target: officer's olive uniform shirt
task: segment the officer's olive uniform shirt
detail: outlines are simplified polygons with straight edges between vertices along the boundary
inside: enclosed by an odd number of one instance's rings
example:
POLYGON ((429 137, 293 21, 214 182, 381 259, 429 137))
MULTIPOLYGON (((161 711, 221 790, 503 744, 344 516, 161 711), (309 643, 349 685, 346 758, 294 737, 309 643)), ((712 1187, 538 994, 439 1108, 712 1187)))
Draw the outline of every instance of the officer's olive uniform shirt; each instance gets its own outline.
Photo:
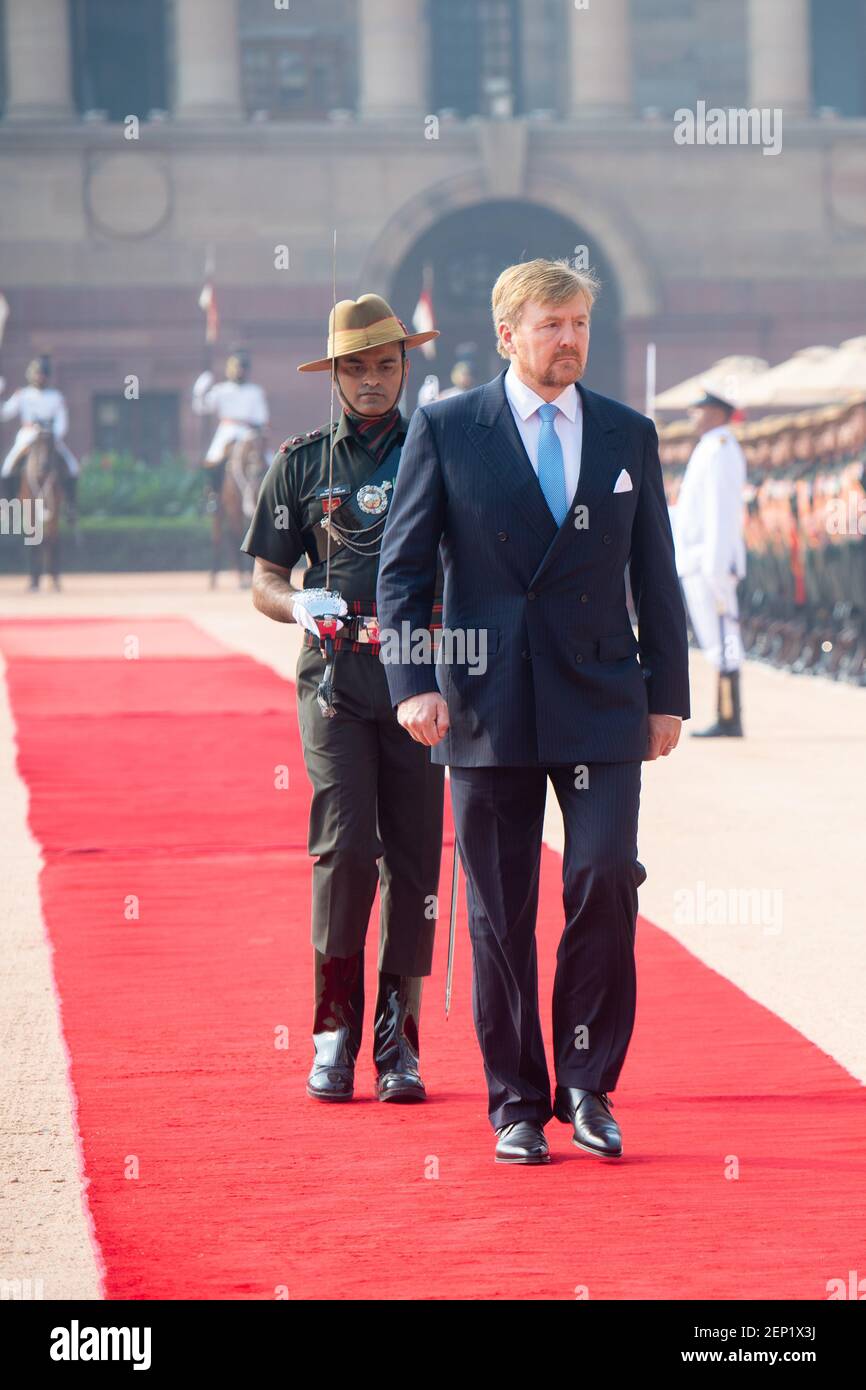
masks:
MULTIPOLYGON (((329 430, 328 426, 295 444, 289 441, 287 452, 278 451, 262 483, 256 508, 241 550, 291 570, 305 554, 311 562, 303 577, 303 588, 325 587, 327 532, 319 525, 325 512, 329 477, 329 430)), ((344 503, 376 472, 379 464, 353 430, 344 410, 334 427, 333 484, 334 499, 344 503)), ((337 590, 348 603, 359 600, 375 612, 376 583, 379 559, 377 544, 371 553, 360 554, 331 539, 330 589, 337 590)), ((359 533, 359 539, 372 538, 379 542, 385 526, 381 525, 359 533)), ((397 443, 403 444, 409 424, 402 415, 397 443)), ((332 513, 340 525, 340 507, 332 513)))

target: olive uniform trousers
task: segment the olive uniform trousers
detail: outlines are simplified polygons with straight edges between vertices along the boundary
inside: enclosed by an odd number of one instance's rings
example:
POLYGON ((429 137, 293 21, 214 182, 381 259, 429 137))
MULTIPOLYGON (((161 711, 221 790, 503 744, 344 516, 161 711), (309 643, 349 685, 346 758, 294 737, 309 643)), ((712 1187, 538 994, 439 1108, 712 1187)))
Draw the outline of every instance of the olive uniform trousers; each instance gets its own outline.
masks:
POLYGON ((318 648, 304 646, 298 660, 296 679, 298 715, 306 768, 313 790, 308 839, 309 854, 313 855, 312 942, 322 954, 347 958, 363 949, 377 884, 380 889, 379 971, 402 976, 427 976, 431 971, 442 842, 444 767, 431 764, 429 748, 415 742, 399 724, 389 694, 385 669, 376 651, 337 651, 334 670, 334 718, 324 718, 315 695, 325 666, 318 648))

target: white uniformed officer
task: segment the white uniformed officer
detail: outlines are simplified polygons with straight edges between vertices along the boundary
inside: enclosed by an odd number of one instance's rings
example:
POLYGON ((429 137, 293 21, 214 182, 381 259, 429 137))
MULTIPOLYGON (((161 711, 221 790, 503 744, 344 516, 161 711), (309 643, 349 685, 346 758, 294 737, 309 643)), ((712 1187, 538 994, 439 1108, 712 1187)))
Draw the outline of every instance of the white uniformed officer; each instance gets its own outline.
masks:
MULTIPOLYGON (((18 417, 21 423, 11 448, 8 452, 0 469, 0 478, 7 479, 13 475, 30 445, 43 425, 52 429, 56 451, 62 459, 66 470, 62 479, 72 513, 75 509, 77 480, 80 469, 79 462, 64 441, 68 425, 68 413, 64 397, 60 391, 50 385, 51 361, 47 354, 31 360, 26 369, 26 386, 14 392, 0 407, 0 419, 7 420, 18 417)), ((0 379, 0 394, 4 384, 0 379)))
POLYGON ((743 491, 746 478, 746 459, 729 423, 734 405, 708 391, 689 411, 700 435, 687 466, 672 517, 677 566, 695 635, 706 658, 718 669, 717 721, 693 737, 742 736, 739 674, 743 658, 737 599, 737 585, 747 572, 743 534, 743 491))
POLYGON ((443 400, 470 390, 475 384, 474 375, 471 363, 465 360, 457 360, 451 372, 451 386, 439 392, 436 399, 443 400))
POLYGON ((226 380, 215 384, 212 372, 203 372, 193 385, 192 409, 197 415, 217 414, 219 422, 204 461, 204 466, 209 476, 209 488, 217 495, 221 488, 225 462, 230 449, 235 442, 248 439, 258 431, 266 428, 270 420, 266 396, 262 387, 247 380, 250 364, 249 354, 240 349, 232 349, 226 361, 226 380))

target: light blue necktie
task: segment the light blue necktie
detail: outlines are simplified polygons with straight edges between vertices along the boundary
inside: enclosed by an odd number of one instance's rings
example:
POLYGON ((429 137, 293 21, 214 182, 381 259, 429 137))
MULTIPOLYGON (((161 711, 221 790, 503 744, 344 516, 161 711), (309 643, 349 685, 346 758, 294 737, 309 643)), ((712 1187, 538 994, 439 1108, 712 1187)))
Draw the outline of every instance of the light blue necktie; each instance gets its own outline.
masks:
POLYGON ((558 525, 562 524, 568 510, 566 491, 563 453, 560 440, 555 429, 555 420, 559 407, 552 403, 545 403, 538 408, 541 425, 538 447, 538 480, 550 510, 558 525))

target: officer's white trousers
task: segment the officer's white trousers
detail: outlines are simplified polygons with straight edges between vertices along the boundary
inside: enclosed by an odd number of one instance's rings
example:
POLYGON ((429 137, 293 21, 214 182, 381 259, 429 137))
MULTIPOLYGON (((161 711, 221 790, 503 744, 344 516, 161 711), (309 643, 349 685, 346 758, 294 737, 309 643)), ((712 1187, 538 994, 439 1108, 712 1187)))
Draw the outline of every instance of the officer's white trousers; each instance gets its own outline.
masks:
POLYGON ((718 590, 701 575, 692 575, 680 578, 694 632, 703 653, 711 664, 728 672, 739 669, 743 659, 737 600, 737 578, 733 574, 717 582, 718 590), (723 613, 719 612, 717 593, 723 597, 723 613))
MULTIPOLYGON (((23 426, 19 429, 14 442, 4 460, 0 473, 0 477, 6 478, 11 474, 16 462, 38 433, 38 426, 29 424, 23 426)), ((64 440, 55 437, 55 447, 64 459, 69 469, 70 473, 74 476, 79 473, 79 462, 69 449, 64 440)))
POLYGON ((205 464, 214 464, 222 462, 228 450, 235 442, 251 438, 256 432, 256 427, 246 422, 225 422, 219 423, 205 458, 205 464))

